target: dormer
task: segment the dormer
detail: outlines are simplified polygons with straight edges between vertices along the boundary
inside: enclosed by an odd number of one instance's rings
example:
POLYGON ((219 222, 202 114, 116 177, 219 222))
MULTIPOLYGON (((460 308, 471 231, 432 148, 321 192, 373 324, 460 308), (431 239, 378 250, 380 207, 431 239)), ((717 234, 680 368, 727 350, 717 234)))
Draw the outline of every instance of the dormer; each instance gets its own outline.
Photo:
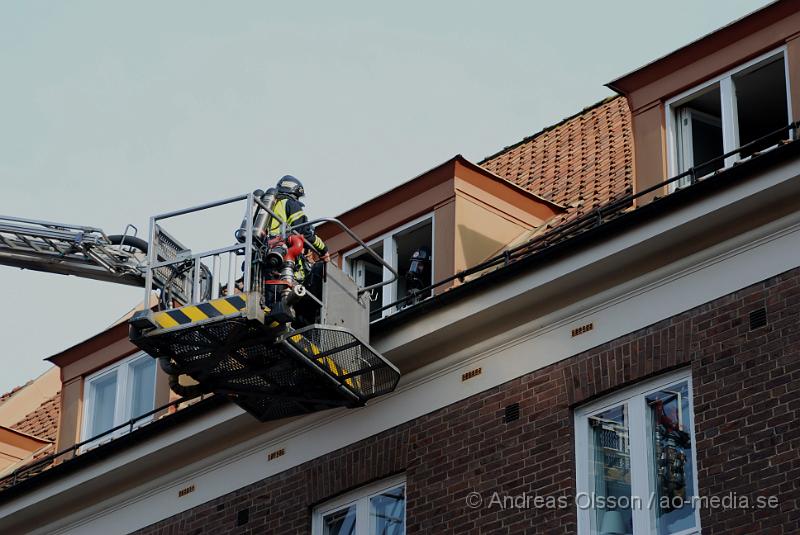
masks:
POLYGON ((56 446, 58 452, 80 443, 85 443, 78 453, 109 441, 147 423, 160 414, 148 416, 155 408, 164 406, 173 397, 168 384, 168 377, 157 365, 156 360, 141 351, 129 341, 127 321, 121 321, 102 332, 66 350, 47 359, 59 368, 62 386, 61 395, 61 409, 56 446))
POLYGON ((800 5, 790 1, 778 1, 608 84, 610 88, 626 96, 631 110, 635 150, 635 192, 640 192, 669 178, 685 173, 683 177, 643 198, 645 202, 700 180, 774 147, 792 136, 789 125, 800 118, 800 35, 796 30, 800 25, 800 5))
MULTIPOLYGON (((399 280, 372 293, 371 320, 376 321, 410 304, 411 284, 407 278, 414 252, 424 248, 431 253, 431 267, 418 285, 423 290, 414 297, 415 301, 443 292, 460 282, 456 279, 431 289, 431 283, 444 280, 497 254, 510 244, 529 234, 565 211, 562 207, 522 189, 457 155, 453 158, 389 191, 338 216, 387 263, 398 271, 399 280)), ((384 268, 350 237, 332 225, 324 225, 317 230, 325 240, 338 265, 360 284, 372 284, 390 278, 390 271, 384 268)))

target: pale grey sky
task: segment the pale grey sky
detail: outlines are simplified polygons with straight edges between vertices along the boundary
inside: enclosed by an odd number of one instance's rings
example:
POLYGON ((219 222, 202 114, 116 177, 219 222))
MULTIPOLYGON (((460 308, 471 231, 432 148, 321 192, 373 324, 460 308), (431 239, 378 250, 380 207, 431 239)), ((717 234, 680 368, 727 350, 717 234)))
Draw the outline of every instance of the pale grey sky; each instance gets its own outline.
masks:
MULTIPOLYGON (((19 0, 0 3, 0 214, 103 227, 109 233, 120 233, 129 221, 144 229, 149 215, 261 188, 287 172, 305 181, 310 215, 335 215, 395 186, 459 153, 475 162, 611 94, 603 84, 764 5, 764 0, 674 0, 668 4, 647 0, 533 2, 421 1, 393 2, 110 2, 106 1, 32 2, 19 0)), ((0 392, 27 381, 48 368, 43 359, 104 329, 142 298, 140 289, 0 267, 0 392)))

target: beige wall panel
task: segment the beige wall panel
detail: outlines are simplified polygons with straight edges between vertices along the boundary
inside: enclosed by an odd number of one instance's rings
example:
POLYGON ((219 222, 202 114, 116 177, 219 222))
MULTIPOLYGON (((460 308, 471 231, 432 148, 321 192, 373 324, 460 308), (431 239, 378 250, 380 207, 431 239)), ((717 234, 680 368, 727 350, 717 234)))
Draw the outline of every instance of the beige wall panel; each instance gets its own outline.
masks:
MULTIPOLYGON (((455 273, 455 251, 453 238, 456 216, 456 206, 455 197, 448 202, 437 207, 434 211, 434 241, 433 260, 434 266, 433 281, 439 281, 450 276, 455 273)), ((454 284, 445 284, 435 289, 435 293, 440 294, 454 284)))
MULTIPOLYGON (((509 202, 463 180, 457 178, 456 183, 457 193, 497 215, 529 230, 538 226, 543 222, 543 219, 510 203, 509 202)), ((554 210, 548 210, 547 219, 556 213, 554 210)))
POLYGON ((83 381, 81 377, 77 377, 68 382, 63 385, 61 396, 61 410, 59 426, 56 444, 57 452, 74 445, 79 441, 81 419, 82 413, 83 381))
POLYGON ((457 195, 456 200, 455 259, 455 272, 460 271, 478 264, 499 251, 528 229, 512 221, 508 216, 499 214, 462 195, 457 195))
MULTIPOLYGON (((663 181, 667 178, 667 171, 665 142, 664 109, 663 105, 658 105, 637 114, 633 118, 633 130, 635 147, 634 158, 635 165, 634 174, 634 194, 663 181)), ((649 202, 656 195, 663 195, 666 190, 659 190, 637 200, 637 204, 643 204, 649 202)))
POLYGON ((114 363, 131 354, 140 350, 129 341, 126 332, 124 338, 116 341, 102 348, 67 365, 62 368, 62 380, 67 381, 75 378, 79 376, 85 376, 114 363))

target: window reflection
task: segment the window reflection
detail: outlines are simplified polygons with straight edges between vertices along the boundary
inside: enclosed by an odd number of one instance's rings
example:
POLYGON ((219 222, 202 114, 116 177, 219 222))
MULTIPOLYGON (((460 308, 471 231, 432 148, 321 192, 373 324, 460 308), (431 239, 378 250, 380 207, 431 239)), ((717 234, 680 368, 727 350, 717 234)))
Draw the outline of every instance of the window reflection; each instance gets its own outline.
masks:
POLYGON ((402 485, 395 488, 391 489, 371 498, 371 535, 403 535, 405 532, 405 489, 402 485))
POLYGON ((113 372, 97 380, 93 383, 94 397, 94 409, 89 436, 96 436, 112 428, 114 424, 116 405, 117 381, 117 373, 113 372))
POLYGON ((695 495, 693 472, 693 462, 691 436, 689 432, 691 427, 688 386, 686 381, 646 396, 649 418, 649 431, 651 455, 651 488, 655 491, 657 500, 654 513, 656 517, 657 533, 663 535, 673 534, 695 526, 695 511, 692 499, 695 495))
POLYGON ((588 418, 593 459, 591 465, 590 482, 593 482, 595 503, 598 505, 592 519, 591 534, 623 534, 632 533, 632 514, 630 509, 631 479, 630 450, 627 405, 620 405, 588 418))
POLYGON ((355 535, 356 509, 356 505, 350 506, 328 514, 323 517, 323 535, 355 535))

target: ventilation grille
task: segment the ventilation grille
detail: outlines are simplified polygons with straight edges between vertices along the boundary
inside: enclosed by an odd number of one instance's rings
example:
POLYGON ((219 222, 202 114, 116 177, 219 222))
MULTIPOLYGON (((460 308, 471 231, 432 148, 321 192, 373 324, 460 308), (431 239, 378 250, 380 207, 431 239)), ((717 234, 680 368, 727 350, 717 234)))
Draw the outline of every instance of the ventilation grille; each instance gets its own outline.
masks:
POLYGON ((463 373, 461 378, 462 382, 466 381, 475 377, 481 374, 482 373, 482 369, 483 368, 479 367, 472 370, 463 373))
POLYGON ((575 337, 583 334, 593 330, 593 323, 589 323, 572 329, 571 333, 572 337, 575 337))
POLYGON ((276 459, 284 455, 285 451, 284 447, 269 453, 268 456, 268 461, 271 461, 276 459))
POLYGON ((237 526, 241 526, 249 522, 249 509, 243 509, 238 512, 237 517, 237 526))
POLYGON ((750 326, 750 330, 754 330, 766 326, 767 322, 766 312, 765 308, 761 308, 751 312, 749 316, 750 326))
POLYGON ((505 407, 505 410, 503 420, 506 423, 508 423, 519 419, 520 415, 520 408, 519 403, 514 403, 505 407))

